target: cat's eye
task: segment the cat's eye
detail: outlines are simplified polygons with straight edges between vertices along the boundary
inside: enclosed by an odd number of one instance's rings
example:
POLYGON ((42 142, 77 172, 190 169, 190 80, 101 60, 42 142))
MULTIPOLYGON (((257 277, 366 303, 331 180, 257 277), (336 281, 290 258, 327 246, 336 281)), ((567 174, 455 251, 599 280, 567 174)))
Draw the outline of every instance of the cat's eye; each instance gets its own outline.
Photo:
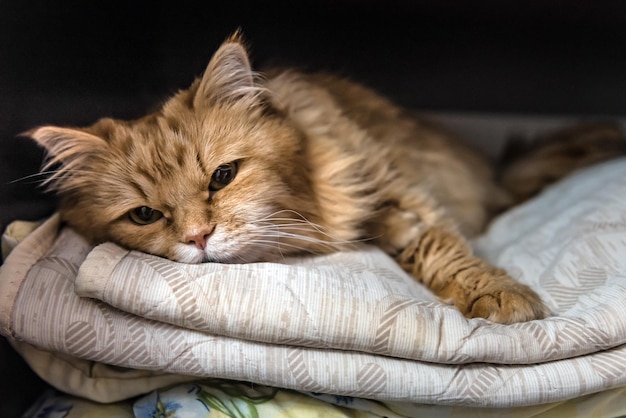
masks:
POLYGON ((151 224, 157 221, 163 217, 163 213, 159 211, 146 206, 142 206, 129 211, 129 217, 131 221, 138 225, 146 225, 151 224))
POLYGON ((209 191, 216 191, 221 189, 233 181, 237 173, 238 167, 237 162, 231 162, 226 164, 221 165, 216 169, 212 175, 211 180, 209 186, 209 191))

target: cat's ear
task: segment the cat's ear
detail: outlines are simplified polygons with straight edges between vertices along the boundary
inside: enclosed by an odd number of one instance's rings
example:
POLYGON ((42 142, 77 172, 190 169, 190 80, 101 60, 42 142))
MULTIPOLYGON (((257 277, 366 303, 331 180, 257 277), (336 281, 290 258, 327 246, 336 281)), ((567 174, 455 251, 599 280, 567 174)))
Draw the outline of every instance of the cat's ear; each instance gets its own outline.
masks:
POLYGON ((246 98, 248 102, 257 100, 262 89, 255 82, 255 74, 252 70, 246 49, 243 43, 240 33, 236 32, 220 46, 211 59, 200 81, 193 100, 194 107, 200 107, 205 104, 216 104, 233 103, 246 98))
POLYGON ((43 147, 47 152, 47 161, 42 170, 48 170, 52 168, 56 168, 55 174, 48 179, 45 183, 50 183, 53 187, 62 189, 66 181, 78 170, 83 170, 89 166, 89 162, 94 156, 101 155, 107 150, 107 142, 103 139, 91 133, 78 129, 57 127, 53 126, 45 126, 26 131, 23 135, 31 138, 43 147))
POLYGON ((107 148, 107 142, 100 137, 80 129, 51 126, 43 126, 27 131, 24 136, 29 137, 45 148, 49 156, 60 162, 68 162, 82 156, 94 153, 107 148))

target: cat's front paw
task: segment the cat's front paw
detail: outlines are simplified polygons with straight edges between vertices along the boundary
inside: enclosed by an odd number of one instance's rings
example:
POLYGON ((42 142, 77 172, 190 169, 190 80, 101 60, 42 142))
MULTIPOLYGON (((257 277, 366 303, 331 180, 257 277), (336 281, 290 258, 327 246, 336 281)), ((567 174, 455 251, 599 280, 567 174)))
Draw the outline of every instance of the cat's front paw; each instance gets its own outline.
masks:
POLYGON ((535 292, 527 286, 518 283, 514 283, 507 286, 491 289, 487 292, 478 296, 469 304, 464 313, 466 317, 474 318, 478 317, 487 319, 494 322, 505 324, 528 321, 538 319, 542 319, 549 315, 549 311, 547 307, 535 292))

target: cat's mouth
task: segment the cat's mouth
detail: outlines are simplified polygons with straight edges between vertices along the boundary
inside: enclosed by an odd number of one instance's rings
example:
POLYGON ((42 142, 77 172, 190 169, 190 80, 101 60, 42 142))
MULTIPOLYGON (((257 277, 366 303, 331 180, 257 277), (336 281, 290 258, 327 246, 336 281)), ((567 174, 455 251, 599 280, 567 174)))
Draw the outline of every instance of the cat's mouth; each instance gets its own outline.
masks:
POLYGON ((209 243, 202 249, 192 244, 180 244, 175 247, 172 255, 167 257, 179 262, 191 264, 210 263, 233 264, 243 264, 257 262, 267 261, 267 254, 260 252, 258 248, 255 249, 253 245, 238 244, 231 239, 225 244, 213 243, 209 243))
POLYGON ((209 256, 206 252, 197 248, 192 245, 181 244, 174 248, 172 253, 166 257, 175 261, 183 263, 192 264, 197 264, 204 263, 212 261, 209 256))

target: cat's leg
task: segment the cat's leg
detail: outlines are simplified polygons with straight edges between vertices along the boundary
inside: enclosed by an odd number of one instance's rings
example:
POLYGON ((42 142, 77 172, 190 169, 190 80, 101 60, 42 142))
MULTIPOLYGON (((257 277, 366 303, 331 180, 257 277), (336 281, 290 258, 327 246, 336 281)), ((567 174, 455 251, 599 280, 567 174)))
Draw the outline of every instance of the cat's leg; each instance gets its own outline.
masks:
POLYGON ((447 218, 439 211, 430 209, 428 204, 419 205, 418 210, 407 210, 395 204, 384 209, 378 223, 378 236, 377 243, 397 261, 400 266, 435 293, 442 301, 452 304, 467 317, 482 317, 498 323, 512 323, 544 318, 548 313, 548 309, 533 290, 510 277, 504 270, 494 267, 484 260, 474 256, 466 239, 456 231, 453 221, 447 218))

